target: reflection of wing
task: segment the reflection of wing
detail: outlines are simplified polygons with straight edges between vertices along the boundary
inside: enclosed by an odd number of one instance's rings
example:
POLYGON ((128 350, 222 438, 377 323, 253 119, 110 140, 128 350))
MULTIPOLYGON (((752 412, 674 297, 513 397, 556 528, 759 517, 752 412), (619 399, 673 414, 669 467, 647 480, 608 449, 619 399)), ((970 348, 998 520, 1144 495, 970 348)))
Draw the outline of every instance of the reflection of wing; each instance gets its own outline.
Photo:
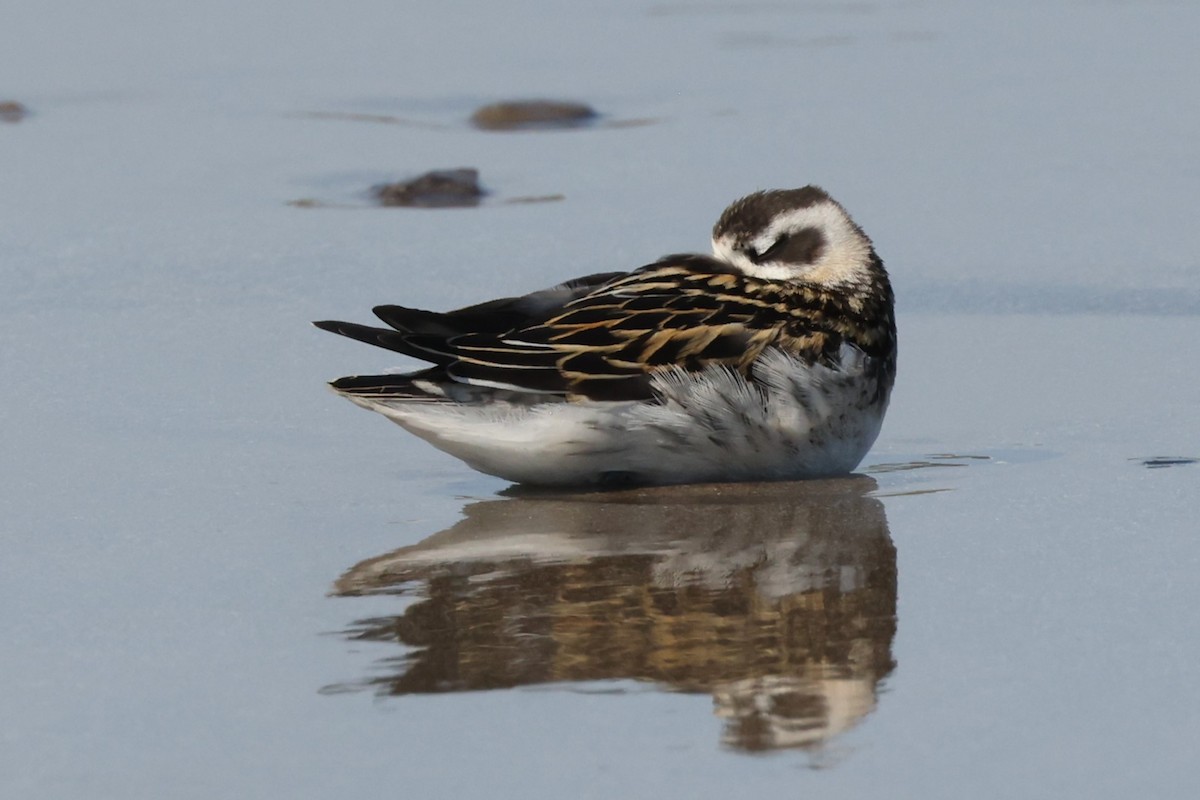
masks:
POLYGON ((417 544, 358 564, 339 580, 335 590, 342 595, 412 592, 421 598, 396 617, 364 620, 347 633, 353 637, 398 642, 420 648, 405 658, 400 673, 363 682, 386 695, 484 689, 553 682, 622 679, 650 680, 675 690, 712 693, 727 724, 726 741, 736 748, 752 750, 817 744, 852 725, 873 708, 877 682, 893 668, 890 649, 895 627, 895 557, 881 503, 866 494, 876 485, 868 478, 821 482, 682 487, 574 496, 521 497, 471 504, 462 522, 417 544))

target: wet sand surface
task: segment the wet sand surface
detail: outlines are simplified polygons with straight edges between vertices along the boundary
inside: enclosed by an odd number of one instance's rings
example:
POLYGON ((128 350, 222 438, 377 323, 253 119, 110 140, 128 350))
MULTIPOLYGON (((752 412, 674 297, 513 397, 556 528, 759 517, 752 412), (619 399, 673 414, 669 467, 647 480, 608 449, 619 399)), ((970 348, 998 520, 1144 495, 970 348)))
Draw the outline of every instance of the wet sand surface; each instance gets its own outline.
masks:
POLYGON ((378 793, 431 797, 709 797, 781 795, 1018 798, 1191 797, 1199 784, 1200 692, 1196 688, 1200 481, 1200 230, 1194 225, 1199 108, 1188 81, 1200 13, 1187 4, 821 4, 621 3, 594 11, 480 5, 462 18, 438 4, 367 4, 344 10, 216 3, 186 26, 163 7, 129 1, 102 11, 19 1, 9 14, 0 70, 27 116, 0 129, 0 310, 3 513, 0 796, 65 798, 309 798, 378 793), (323 390, 325 379, 403 365, 307 325, 385 302, 446 309, 706 246, 715 214, 746 191, 814 182, 830 190, 872 236, 896 283, 901 346, 898 382, 882 435, 855 477, 827 481, 569 493, 521 490, 471 470, 323 390), (469 163, 502 198, 471 209, 379 209, 362 193, 383 179, 469 163), (475 110, 520 97, 566 98, 633 124, 496 133, 466 123, 475 110))

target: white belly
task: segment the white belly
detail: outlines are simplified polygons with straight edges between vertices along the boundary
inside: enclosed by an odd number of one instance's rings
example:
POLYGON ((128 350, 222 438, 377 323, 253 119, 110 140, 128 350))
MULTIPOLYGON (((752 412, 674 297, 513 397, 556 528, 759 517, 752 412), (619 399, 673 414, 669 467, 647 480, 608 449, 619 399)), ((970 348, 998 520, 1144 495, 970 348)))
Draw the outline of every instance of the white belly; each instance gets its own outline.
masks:
POLYGON ((856 467, 877 438, 891 386, 879 386, 878 373, 858 351, 844 348, 841 368, 808 365, 776 350, 765 354, 754 367, 755 385, 726 368, 714 367, 699 373, 668 370, 653 379, 661 403, 635 402, 518 404, 500 401, 477 404, 391 402, 353 398, 480 471, 516 482, 544 485, 577 485, 628 481, 659 484, 719 481, 813 478, 848 473, 856 467))

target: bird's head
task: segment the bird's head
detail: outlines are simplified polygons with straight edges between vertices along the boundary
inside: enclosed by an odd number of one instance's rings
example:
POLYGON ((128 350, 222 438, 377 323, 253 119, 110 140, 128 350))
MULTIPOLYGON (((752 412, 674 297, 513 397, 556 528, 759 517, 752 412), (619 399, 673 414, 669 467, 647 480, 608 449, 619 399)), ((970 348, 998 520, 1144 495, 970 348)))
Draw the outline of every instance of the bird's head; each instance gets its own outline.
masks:
POLYGON ((799 189, 762 191, 737 200, 724 211, 714 227, 712 240, 714 256, 727 262, 746 275, 768 280, 801 281, 833 289, 867 286, 875 280, 879 266, 870 240, 837 202, 821 189, 811 185, 799 189))

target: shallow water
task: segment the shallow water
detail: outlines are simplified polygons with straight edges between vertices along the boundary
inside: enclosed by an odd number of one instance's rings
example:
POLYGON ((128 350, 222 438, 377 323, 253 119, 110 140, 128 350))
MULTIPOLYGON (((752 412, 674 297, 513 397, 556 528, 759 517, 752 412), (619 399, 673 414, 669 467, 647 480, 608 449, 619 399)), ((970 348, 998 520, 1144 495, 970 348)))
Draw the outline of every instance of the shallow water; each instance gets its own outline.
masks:
POLYGON ((344 9, 272 4, 82 4, 15 2, 5 11, 4 96, 30 113, 0 127, 0 411, 3 520, 0 795, 19 797, 316 797, 380 791, 434 797, 716 797, 742 793, 954 797, 1192 797, 1200 784, 1197 616, 1200 297, 1196 102, 1193 5, 1165 3, 620 3, 599 8, 365 3, 344 9), (396 366, 390 355, 310 329, 308 319, 359 318, 384 301, 445 308, 706 246, 709 227, 725 204, 748 190, 821 182, 871 234, 898 288, 901 353, 898 383, 882 435, 855 478, 798 484, 687 487, 585 495, 528 493, 478 474, 323 390, 327 378, 396 366), (467 164, 499 199, 562 196, 557 203, 486 203, 467 209, 371 208, 370 186, 467 164), (469 116, 484 104, 527 96, 587 102, 602 117, 584 130, 494 133, 472 129, 469 116))

